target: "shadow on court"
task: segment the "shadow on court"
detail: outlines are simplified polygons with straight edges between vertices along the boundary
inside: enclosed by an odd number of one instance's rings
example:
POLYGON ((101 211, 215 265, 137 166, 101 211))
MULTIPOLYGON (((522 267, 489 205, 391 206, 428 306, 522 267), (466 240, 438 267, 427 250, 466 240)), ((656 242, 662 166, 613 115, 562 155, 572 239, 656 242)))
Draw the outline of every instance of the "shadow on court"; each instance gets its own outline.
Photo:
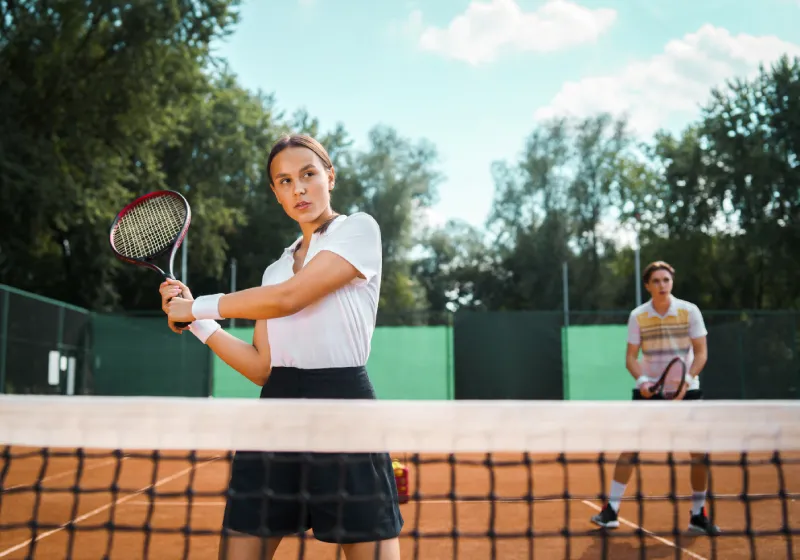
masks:
POLYGON ((579 558, 583 560, 594 560, 607 558, 617 560, 664 559, 687 558, 687 554, 680 549, 682 548, 691 550, 695 537, 682 537, 678 548, 661 542, 651 537, 640 538, 634 535, 611 535, 599 530, 591 539, 592 543, 579 558))

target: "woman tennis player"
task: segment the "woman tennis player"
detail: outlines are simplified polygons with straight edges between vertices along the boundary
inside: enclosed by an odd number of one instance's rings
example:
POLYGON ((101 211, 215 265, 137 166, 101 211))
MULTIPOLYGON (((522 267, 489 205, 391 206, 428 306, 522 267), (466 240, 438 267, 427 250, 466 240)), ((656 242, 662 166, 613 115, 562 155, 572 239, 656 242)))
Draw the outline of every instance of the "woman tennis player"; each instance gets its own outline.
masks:
MULTIPOLYGON (((382 268, 381 232, 375 220, 367 214, 338 215, 331 209, 330 194, 335 182, 335 171, 327 152, 316 140, 303 135, 282 137, 271 150, 267 165, 272 191, 288 216, 298 222, 302 235, 263 273, 262 286, 232 293, 203 296, 193 299, 188 289, 179 281, 168 281, 161 285, 162 306, 174 331, 181 332, 173 324, 182 321, 192 322, 188 328, 222 360, 262 388, 261 398, 317 398, 376 399, 366 368, 377 312, 382 268), (216 320, 226 318, 256 320, 252 345, 221 330, 216 320)), ((262 545, 271 559, 283 537, 312 529, 317 540, 340 544, 348 560, 400 560, 398 537, 403 524, 390 457, 383 453, 347 455, 347 461, 302 459, 299 454, 238 452, 233 460, 230 483, 231 494, 227 501, 223 525, 226 532, 240 538, 222 538, 219 557, 231 560, 262 558, 262 545), (267 491, 275 493, 270 499, 264 498, 267 491), (350 498, 339 498, 344 489, 350 498)))

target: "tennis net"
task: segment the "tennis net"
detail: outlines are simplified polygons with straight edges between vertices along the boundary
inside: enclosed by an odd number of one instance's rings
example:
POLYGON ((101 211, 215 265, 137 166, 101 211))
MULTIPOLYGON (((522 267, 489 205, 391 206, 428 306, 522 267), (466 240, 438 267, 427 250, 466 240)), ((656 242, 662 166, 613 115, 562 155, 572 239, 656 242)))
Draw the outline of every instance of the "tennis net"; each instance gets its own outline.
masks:
MULTIPOLYGON (((200 399, 31 396, 2 396, 0 404, 0 558, 217 558, 231 461, 236 449, 325 453, 388 451, 395 461, 404 525, 400 542, 403 559, 632 558, 792 558, 800 556, 800 403, 783 401, 663 403, 616 402, 229 400, 200 399), (687 533, 692 498, 689 477, 689 451, 707 452, 710 470, 706 509, 723 533, 715 537, 687 533), (641 450, 620 508, 619 529, 601 530, 589 521, 605 504, 616 457, 622 451, 641 450)), ((282 541, 275 558, 338 558, 338 547, 317 541, 308 533, 282 541)))

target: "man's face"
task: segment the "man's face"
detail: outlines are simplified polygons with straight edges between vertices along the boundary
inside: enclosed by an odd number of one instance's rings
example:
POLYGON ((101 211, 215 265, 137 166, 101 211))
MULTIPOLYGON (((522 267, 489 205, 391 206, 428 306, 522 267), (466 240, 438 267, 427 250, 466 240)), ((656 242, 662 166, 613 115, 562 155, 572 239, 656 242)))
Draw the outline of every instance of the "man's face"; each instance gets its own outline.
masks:
POLYGON ((663 299, 670 296, 673 284, 672 276, 668 270, 656 270, 651 275, 646 287, 647 290, 653 299, 663 299))

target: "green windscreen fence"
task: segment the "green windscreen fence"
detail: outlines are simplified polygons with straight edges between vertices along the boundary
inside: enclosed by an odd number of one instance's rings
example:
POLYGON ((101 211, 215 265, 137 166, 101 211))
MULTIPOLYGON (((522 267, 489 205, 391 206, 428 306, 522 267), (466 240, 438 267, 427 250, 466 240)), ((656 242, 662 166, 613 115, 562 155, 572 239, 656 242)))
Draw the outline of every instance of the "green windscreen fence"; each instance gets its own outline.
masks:
POLYGON ((91 393, 99 395, 130 396, 162 396, 205 397, 209 395, 211 381, 210 350, 189 333, 178 335, 168 329, 163 317, 144 317, 96 314, 92 322, 94 357, 91 384, 91 393))
POLYGON ((91 314, 88 310, 0 284, 0 393, 17 394, 80 394, 86 392, 86 383, 92 359, 90 333, 91 314))
POLYGON ((623 325, 584 325, 565 328, 566 335, 565 400, 630 400, 634 383, 632 377, 625 367, 625 353, 627 337, 627 327, 623 325))
MULTIPOLYGON (((212 396, 223 398, 258 398, 261 388, 230 367, 216 355, 212 353, 212 396)), ((224 329, 229 333, 239 339, 251 343, 254 329, 249 327, 231 328, 224 329)))
MULTIPOLYGON (((405 399, 420 400, 448 400, 453 398, 452 328, 448 326, 385 326, 377 327, 373 335, 370 358, 366 366, 379 399, 391 400, 405 399)), ((213 396, 221 398, 257 398, 260 391, 259 387, 242 376, 214 355, 213 360, 213 396)), ((253 328, 231 328, 226 330, 238 338, 251 343, 253 328)))
POLYGON ((564 397, 562 337, 561 330, 563 319, 561 313, 547 312, 507 311, 496 312, 470 311, 456 313, 454 324, 454 356, 456 372, 455 398, 459 400, 560 400, 564 397))
MULTIPOLYGON (((443 313, 413 312, 380 316, 367 366, 380 399, 521 399, 628 400, 634 382, 625 367, 626 325, 630 310, 581 311, 570 311, 567 329, 562 313, 524 311, 443 313)), ((190 334, 177 335, 168 330, 163 314, 100 314, 0 283, 0 394, 91 394, 124 396, 257 397, 261 389, 227 366, 190 334)), ((709 360, 700 378, 706 399, 800 399, 800 310, 719 311, 702 310, 708 333, 709 360)), ((252 339, 252 323, 226 330, 249 344, 252 339)))
POLYGON ((711 311, 703 314, 708 331, 708 343, 709 361, 700 377, 705 397, 711 399, 800 399, 800 322, 800 312, 721 312, 711 311))
MULTIPOLYGON (((767 311, 743 312, 707 311, 703 313, 707 331, 708 361, 701 374, 700 381, 705 399, 800 399, 800 312, 788 311, 775 312, 767 311)), ((625 368, 625 359, 627 330, 620 315, 586 313, 578 316, 579 320, 606 324, 573 325, 565 330, 565 398, 571 400, 627 400, 634 385, 632 378, 625 368)))

